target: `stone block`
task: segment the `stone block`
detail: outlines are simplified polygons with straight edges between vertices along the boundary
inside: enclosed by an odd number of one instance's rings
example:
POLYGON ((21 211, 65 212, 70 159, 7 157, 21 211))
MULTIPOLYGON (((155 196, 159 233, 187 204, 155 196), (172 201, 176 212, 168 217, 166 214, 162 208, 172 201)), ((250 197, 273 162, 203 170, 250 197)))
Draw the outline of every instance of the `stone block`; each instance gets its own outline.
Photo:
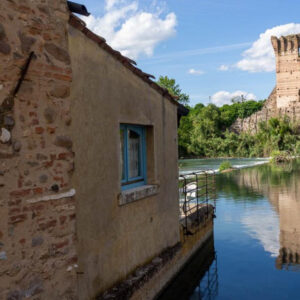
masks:
POLYGON ((0 40, 4 40, 2 39, 6 38, 6 35, 4 27, 0 22, 0 40))
POLYGON ((10 54, 11 50, 11 49, 10 45, 6 42, 4 41, 0 41, 0 53, 4 54, 5 55, 6 55, 10 54))
POLYGON ((6 143, 10 141, 11 137, 11 135, 9 131, 5 128, 1 128, 0 140, 2 143, 6 143))
POLYGON ((55 121, 57 113, 56 112, 53 108, 47 107, 44 111, 44 116, 45 118, 48 123, 53 123, 55 121))
POLYGON ((44 238, 42 236, 39 236, 32 238, 32 247, 34 247, 42 245, 44 241, 44 238))
POLYGON ((53 43, 46 43, 45 46, 45 50, 56 59, 67 64, 70 64, 70 58, 68 52, 64 49, 58 46, 53 43))
POLYGON ((31 49, 32 45, 36 42, 36 38, 31 37, 26 35, 22 32, 19 32, 18 35, 19 38, 21 43, 21 49, 23 53, 28 53, 31 49))
POLYGON ((144 186, 143 186, 127 190, 124 191, 120 194, 119 199, 119 205, 123 205, 128 204, 135 201, 148 197, 155 195, 159 192, 159 186, 157 185, 146 185, 144 186))
POLYGON ((63 85, 57 85, 55 86, 54 86, 50 93, 53 97, 60 98, 65 98, 69 96, 70 94, 70 90, 69 86, 63 85))
POLYGON ((57 136, 54 142, 55 145, 61 147, 68 148, 66 149, 71 149, 73 145, 73 143, 70 137, 66 136, 57 136))

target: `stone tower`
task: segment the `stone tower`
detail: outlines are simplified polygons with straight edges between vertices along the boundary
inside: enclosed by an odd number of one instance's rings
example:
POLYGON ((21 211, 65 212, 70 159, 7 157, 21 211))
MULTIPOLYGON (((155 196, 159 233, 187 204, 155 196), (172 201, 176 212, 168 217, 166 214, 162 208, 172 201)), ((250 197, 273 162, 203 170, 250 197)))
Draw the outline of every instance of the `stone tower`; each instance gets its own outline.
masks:
POLYGON ((296 107, 299 106, 300 108, 300 98, 299 94, 300 88, 300 68, 299 45, 300 34, 296 35, 283 36, 278 39, 278 38, 272 35, 271 40, 274 49, 276 60, 276 108, 280 114, 286 113, 287 114, 292 114, 296 107))
POLYGON ((292 122, 300 122, 300 58, 299 53, 300 49, 300 34, 284 36, 278 38, 272 35, 271 40, 274 49, 276 61, 276 87, 275 87, 266 101, 261 111, 256 112, 249 117, 242 119, 238 118, 231 126, 231 130, 235 132, 249 131, 253 133, 258 130, 258 124, 263 121, 266 121, 273 117, 281 118, 287 116, 292 122))

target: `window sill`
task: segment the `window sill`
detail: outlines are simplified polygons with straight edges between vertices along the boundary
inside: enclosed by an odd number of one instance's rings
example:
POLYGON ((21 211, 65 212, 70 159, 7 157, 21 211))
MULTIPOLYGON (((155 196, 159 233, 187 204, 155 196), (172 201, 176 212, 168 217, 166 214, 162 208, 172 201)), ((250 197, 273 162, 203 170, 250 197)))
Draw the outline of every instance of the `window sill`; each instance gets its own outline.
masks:
POLYGON ((159 191, 159 185, 146 185, 138 187, 127 190, 122 191, 119 197, 119 204, 120 206, 128 204, 157 194, 159 191))

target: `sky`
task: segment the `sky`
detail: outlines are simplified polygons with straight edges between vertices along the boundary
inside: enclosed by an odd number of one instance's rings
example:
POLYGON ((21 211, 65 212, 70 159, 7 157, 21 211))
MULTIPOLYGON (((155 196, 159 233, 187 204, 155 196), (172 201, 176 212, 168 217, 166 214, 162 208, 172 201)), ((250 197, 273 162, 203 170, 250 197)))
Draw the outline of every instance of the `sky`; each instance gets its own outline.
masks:
POLYGON ((266 99, 274 87, 276 82, 274 53, 270 40, 271 35, 277 36, 300 33, 300 1, 293 0, 157 0, 77 0, 86 6, 91 15, 87 17, 82 17, 90 29, 107 40, 108 44, 125 55, 135 60, 140 68, 147 73, 153 74, 158 80, 159 75, 167 76, 176 80, 183 92, 190 96, 190 104, 194 105, 198 103, 213 103, 219 106, 231 102, 232 98, 243 95, 244 98, 257 100, 266 99))

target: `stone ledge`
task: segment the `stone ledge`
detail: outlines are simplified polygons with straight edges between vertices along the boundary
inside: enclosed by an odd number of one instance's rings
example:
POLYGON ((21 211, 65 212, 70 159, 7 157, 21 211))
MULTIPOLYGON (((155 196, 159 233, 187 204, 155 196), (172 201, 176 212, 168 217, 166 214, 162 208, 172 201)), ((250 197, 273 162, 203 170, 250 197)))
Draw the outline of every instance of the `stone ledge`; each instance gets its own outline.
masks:
POLYGON ((181 249, 183 245, 179 242, 172 247, 169 247, 165 249, 157 256, 153 258, 151 262, 142 266, 137 268, 136 270, 126 277, 124 281, 122 281, 111 288, 102 294, 96 297, 96 300, 116 299, 129 300, 134 293, 141 288, 148 282, 167 265, 171 262, 181 249))
POLYGON ((145 185, 139 187, 123 191, 121 193, 119 196, 119 204, 120 206, 128 204, 139 200, 148 197, 155 195, 159 192, 159 186, 157 185, 145 185))

